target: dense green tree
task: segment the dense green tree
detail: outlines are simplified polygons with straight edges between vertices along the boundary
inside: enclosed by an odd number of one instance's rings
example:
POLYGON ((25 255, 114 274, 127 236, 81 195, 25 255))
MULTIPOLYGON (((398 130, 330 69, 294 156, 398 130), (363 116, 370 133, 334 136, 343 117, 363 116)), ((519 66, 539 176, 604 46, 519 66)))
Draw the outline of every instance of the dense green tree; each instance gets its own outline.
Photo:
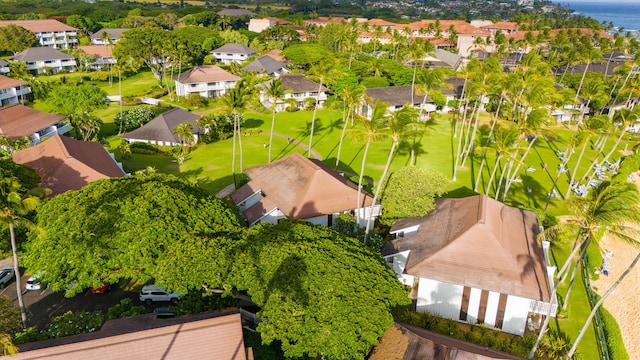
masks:
POLYGON ((80 15, 72 15, 67 17, 66 24, 73 27, 77 28, 84 32, 84 34, 88 36, 100 29, 100 24, 92 19, 92 18, 80 15))
POLYGON ((415 166, 401 167, 391 175, 385 188, 382 199, 383 211, 383 219, 390 220, 406 217, 417 216, 423 216, 435 208, 434 198, 442 194, 446 189, 448 182, 447 178, 443 175, 437 172, 415 166))
POLYGON ((38 41, 34 33, 16 25, 11 24, 1 27, 0 28, 0 50, 4 50, 12 52, 15 54, 29 48, 37 45, 38 41))
POLYGON ((137 106, 130 109, 126 110, 121 113, 117 114, 114 120, 116 124, 118 124, 119 129, 119 133, 130 131, 135 129, 147 123, 152 120, 155 116, 155 112, 150 107, 146 106, 137 106))
POLYGON ((4 294, 0 296, 0 334, 7 334, 12 335, 22 330, 23 329, 21 319, 20 309, 16 307, 12 301, 4 294))
POLYGON ((325 60, 333 58, 332 53, 322 46, 317 44, 308 43, 306 44, 296 44, 290 46, 283 51, 282 55, 288 59, 292 66, 302 69, 310 69, 308 68, 325 60))
POLYGON ((78 133, 83 141, 88 141, 94 139, 97 135, 103 123, 101 119, 96 116, 95 116, 85 112, 72 116, 71 123, 73 127, 78 133))
POLYGON ((49 93, 46 102, 53 108, 54 112, 64 115, 71 116, 85 112, 91 112, 100 108, 106 107, 106 92, 95 85, 81 84, 79 85, 70 85, 54 87, 49 93))
MULTIPOLYGON (((176 177, 156 174, 152 175, 138 175, 94 182, 77 191, 69 191, 52 198, 38 210, 36 220, 42 231, 29 233, 30 238, 24 258, 24 264, 32 273, 41 272, 43 282, 48 284, 55 292, 68 288, 67 295, 72 295, 90 286, 99 286, 105 282, 115 283, 124 278, 135 279, 144 282, 154 279, 165 279, 163 269, 157 264, 177 254, 170 251, 175 243, 183 243, 204 239, 204 245, 217 236, 232 234, 238 232, 242 223, 234 209, 200 189, 176 177)), ((177 288, 176 282, 182 281, 182 277, 169 285, 173 289, 177 288)), ((190 264, 180 264, 189 270, 190 264)))
POLYGON ((284 221, 277 225, 263 224, 250 228, 243 243, 235 248, 234 261, 230 274, 232 283, 240 290, 246 290, 254 302, 261 307, 259 315, 263 320, 257 328, 266 344, 279 340, 287 357, 312 357, 319 356, 335 359, 363 359, 373 345, 377 345, 378 339, 393 322, 389 307, 409 303, 407 293, 394 274, 378 255, 362 247, 357 240, 345 236, 327 227, 315 226, 299 221, 284 221))
POLYGON ((194 143, 195 139, 192 126, 190 123, 183 123, 176 126, 174 130, 174 134, 180 139, 181 143, 181 153, 184 153, 186 147, 191 145, 194 143))

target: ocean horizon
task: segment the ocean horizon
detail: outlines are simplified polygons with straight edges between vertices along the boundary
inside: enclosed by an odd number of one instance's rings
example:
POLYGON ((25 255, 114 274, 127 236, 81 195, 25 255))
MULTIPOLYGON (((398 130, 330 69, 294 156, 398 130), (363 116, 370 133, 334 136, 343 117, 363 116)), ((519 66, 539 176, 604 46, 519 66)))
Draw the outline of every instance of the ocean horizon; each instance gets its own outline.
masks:
POLYGON ((611 23, 617 29, 622 28, 626 31, 634 32, 640 30, 640 1, 627 2, 623 1, 611 2, 613 1, 604 1, 554 0, 554 3, 570 8, 577 15, 582 15, 590 17, 600 22, 611 23))

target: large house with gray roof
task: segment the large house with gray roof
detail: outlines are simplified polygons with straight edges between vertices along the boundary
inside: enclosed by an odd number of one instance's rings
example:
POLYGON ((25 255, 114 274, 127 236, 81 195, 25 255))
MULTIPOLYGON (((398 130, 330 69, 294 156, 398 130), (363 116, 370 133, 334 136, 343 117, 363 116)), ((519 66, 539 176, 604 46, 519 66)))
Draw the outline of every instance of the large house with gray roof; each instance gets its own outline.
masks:
POLYGON ((227 43, 211 52, 216 61, 226 64, 237 63, 241 63, 248 60, 248 58, 256 53, 256 51, 243 44, 235 43, 227 43))
POLYGON ((511 334, 522 335, 526 332, 536 332, 546 315, 556 316, 557 300, 551 297, 551 286, 555 267, 551 267, 548 253, 549 243, 543 240, 539 246, 538 237, 540 227, 534 213, 505 205, 484 195, 477 195, 465 198, 436 199, 436 209, 424 217, 407 218, 396 221, 390 231, 397 239, 384 244, 382 251, 384 258, 403 284, 412 287, 411 295, 417 312, 426 312, 468 324, 479 324, 511 334))
POLYGON ((281 62, 276 60, 272 57, 268 55, 264 55, 256 59, 248 65, 242 68, 242 70, 249 71, 255 71, 260 74, 263 74, 271 76, 278 77, 289 72, 285 64, 281 62))
POLYGON ((378 88, 370 88, 365 91, 366 96, 369 100, 362 99, 361 105, 358 111, 360 115, 370 119, 373 112, 373 104, 378 101, 388 104, 388 112, 390 113, 399 110, 405 105, 409 105, 420 111, 421 119, 427 119, 430 113, 436 111, 436 106, 428 95, 414 92, 412 97, 412 88, 409 84, 405 86, 393 86, 378 88))
POLYGON ((250 225, 261 223, 276 223, 283 218, 304 220, 317 225, 331 226, 339 214, 344 213, 354 214, 359 210, 360 227, 365 227, 369 213, 376 217, 380 214, 380 204, 373 205, 372 195, 362 191, 358 207, 358 186, 317 159, 309 159, 298 153, 293 154, 268 164, 244 170, 250 180, 230 196, 250 225))
MULTIPOLYGON (((277 111, 283 111, 293 102, 297 108, 301 109, 305 107, 305 100, 312 99, 316 101, 320 109, 327 100, 327 93, 329 89, 301 74, 286 74, 280 76, 283 88, 286 92, 283 98, 279 99, 275 105, 277 111)), ((273 100, 267 94, 267 89, 273 79, 263 84, 260 94, 260 102, 266 107, 271 109, 273 100)))
POLYGON ((174 108, 159 115, 151 121, 132 131, 126 133, 121 137, 130 143, 137 142, 141 142, 163 146, 178 146, 182 144, 181 140, 174 132, 176 127, 181 124, 186 123, 191 124, 194 138, 196 142, 201 129, 194 123, 200 116, 178 108, 174 108))
POLYGON ((124 31, 130 30, 127 28, 104 28, 97 31, 90 36, 91 41, 93 45, 103 45, 101 46, 111 45, 115 44, 121 36, 124 31))
POLYGON ((20 52, 8 59, 12 60, 25 62, 28 71, 36 75, 43 74, 54 74, 64 70, 65 71, 72 71, 77 65, 75 58, 72 56, 61 52, 51 47, 32 47, 20 52))
POLYGON ((9 63, 2 59, 0 59, 0 74, 6 74, 10 72, 9 63))

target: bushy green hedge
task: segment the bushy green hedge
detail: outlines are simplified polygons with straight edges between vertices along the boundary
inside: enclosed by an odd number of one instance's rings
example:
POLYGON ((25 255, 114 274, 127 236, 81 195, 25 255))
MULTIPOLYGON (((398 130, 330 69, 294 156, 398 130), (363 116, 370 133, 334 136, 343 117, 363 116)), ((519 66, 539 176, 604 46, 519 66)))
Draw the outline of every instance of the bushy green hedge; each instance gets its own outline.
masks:
POLYGON ((398 307, 392 310, 392 312, 396 321, 422 328, 458 339, 470 342, 522 357, 526 357, 536 340, 536 336, 529 334, 522 337, 505 333, 482 326, 468 325, 462 324, 456 321, 442 318, 428 313, 420 313, 414 312, 408 307, 398 307))
POLYGON ((238 300, 230 296, 224 297, 220 294, 216 294, 204 291, 191 291, 186 295, 182 299, 175 307, 178 313, 183 314, 192 314, 217 310, 229 307, 238 307, 238 300))
POLYGON ((57 338, 66 336, 92 332, 97 331, 101 328, 105 320, 104 315, 99 311, 90 312, 82 311, 73 312, 69 311, 62 315, 53 317, 47 325, 45 330, 39 331, 32 327, 28 328, 21 332, 16 334, 14 340, 14 344, 21 344, 29 342, 57 338))
POLYGON ((143 305, 134 306, 133 301, 129 298, 125 298, 120 301, 120 303, 115 305, 107 310, 107 320, 111 320, 121 318, 129 317, 143 314, 147 311, 143 305))
POLYGON ((601 307, 600 312, 602 317, 604 330, 606 338, 609 354, 611 360, 629 360, 630 357, 624 344, 620 329, 614 317, 605 309, 601 307))

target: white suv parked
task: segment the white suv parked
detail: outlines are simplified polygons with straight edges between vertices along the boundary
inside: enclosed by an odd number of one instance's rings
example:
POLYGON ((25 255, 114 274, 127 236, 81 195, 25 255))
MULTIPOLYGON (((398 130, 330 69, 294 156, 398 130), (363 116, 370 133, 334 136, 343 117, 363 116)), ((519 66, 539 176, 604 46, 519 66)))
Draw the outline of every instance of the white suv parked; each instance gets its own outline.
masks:
POLYGON ((153 303, 158 301, 175 302, 181 299, 181 295, 175 292, 168 293, 161 287, 154 285, 148 285, 143 287, 139 295, 140 302, 144 302, 149 305, 153 303))

